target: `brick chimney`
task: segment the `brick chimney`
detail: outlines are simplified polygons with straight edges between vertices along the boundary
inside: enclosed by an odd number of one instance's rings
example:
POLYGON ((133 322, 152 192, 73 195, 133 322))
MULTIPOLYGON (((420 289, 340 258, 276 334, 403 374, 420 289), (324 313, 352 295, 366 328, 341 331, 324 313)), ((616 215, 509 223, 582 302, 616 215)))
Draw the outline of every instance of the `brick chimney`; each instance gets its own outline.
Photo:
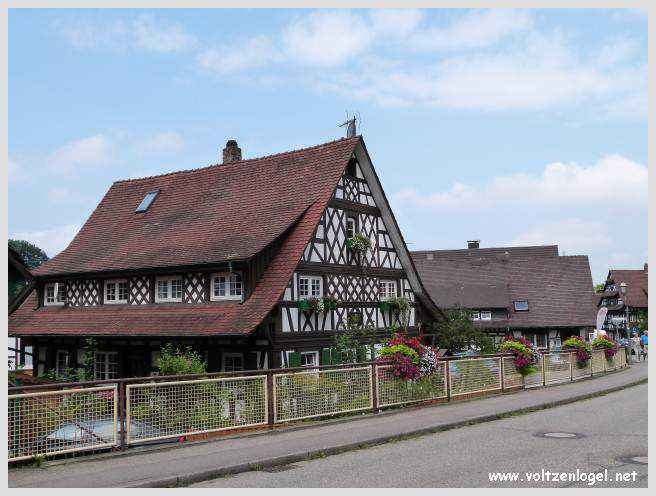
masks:
POLYGON ((238 145, 236 140, 230 140, 227 141, 225 148, 223 150, 223 164, 227 164, 242 160, 242 154, 241 150, 238 145))
POLYGON ((469 240, 467 241, 468 249, 477 249, 479 248, 480 240, 469 240))

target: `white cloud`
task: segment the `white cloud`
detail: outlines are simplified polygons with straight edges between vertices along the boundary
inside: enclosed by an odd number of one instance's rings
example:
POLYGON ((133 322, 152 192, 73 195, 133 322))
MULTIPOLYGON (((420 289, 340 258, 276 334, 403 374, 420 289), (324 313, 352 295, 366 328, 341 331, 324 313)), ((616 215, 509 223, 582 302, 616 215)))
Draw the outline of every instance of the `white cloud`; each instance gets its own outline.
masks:
POLYGON ((87 49, 98 48, 122 51, 131 49, 163 53, 184 51, 195 46, 198 41, 194 35, 187 33, 181 25, 164 23, 148 15, 141 15, 132 19, 118 20, 106 23, 89 21, 67 22, 58 21, 55 25, 56 29, 77 49, 87 49))
POLYGON ((607 223, 599 221, 588 221, 577 218, 570 218, 561 221, 551 222, 536 226, 514 238, 510 243, 511 246, 554 244, 559 244, 560 253, 570 255, 584 254, 611 246, 614 242, 609 232, 607 223))
POLYGON ((414 49, 432 51, 470 49, 486 47, 497 43, 508 36, 529 30, 533 25, 533 16, 530 11, 510 9, 493 9, 480 11, 472 11, 457 19, 450 25, 444 28, 432 28, 417 33, 408 41, 414 49))
POLYGON ((326 67, 333 67, 344 63, 352 58, 369 50, 375 39, 374 33, 370 27, 360 15, 344 10, 331 12, 317 12, 296 18, 284 29, 282 37, 284 46, 288 56, 296 62, 304 65, 326 67))
POLYGON ((15 161, 10 158, 8 161, 8 178, 10 183, 17 183, 25 179, 25 175, 22 167, 15 161))
POLYGON ((394 195, 394 199, 401 204, 440 209, 472 208, 483 209, 501 205, 559 206, 576 205, 592 208, 596 204, 613 203, 617 209, 642 210, 646 209, 648 168, 619 155, 608 155, 590 166, 558 162, 548 164, 540 174, 518 173, 507 176, 496 177, 482 187, 478 187, 457 182, 448 190, 424 194, 413 188, 402 189, 394 195))
POLYGON ((145 154, 172 153, 179 153, 185 146, 185 142, 183 137, 179 133, 171 131, 165 131, 157 134, 147 139, 143 142, 137 145, 140 151, 145 154))
POLYGON ((29 241, 45 251, 47 255, 51 258, 60 252, 67 246, 77 233, 80 227, 78 225, 70 224, 43 230, 21 231, 14 232, 10 236, 11 239, 25 240, 29 241))
POLYGON ((99 134, 94 136, 73 141, 54 151, 47 160, 51 168, 56 171, 63 172, 69 172, 80 167, 91 167, 107 164, 113 153, 113 149, 112 145, 106 136, 99 134))
POLYGON ((233 75, 241 71, 263 67, 272 63, 279 62, 284 58, 279 49, 274 46, 274 41, 265 36, 258 36, 232 46, 224 45, 208 49, 198 55, 197 58, 198 63, 203 67, 221 75, 233 75))
POLYGON ((374 9, 369 12, 372 28, 378 36, 389 36, 395 38, 402 38, 414 33, 424 18, 424 14, 421 10, 413 9, 374 9))

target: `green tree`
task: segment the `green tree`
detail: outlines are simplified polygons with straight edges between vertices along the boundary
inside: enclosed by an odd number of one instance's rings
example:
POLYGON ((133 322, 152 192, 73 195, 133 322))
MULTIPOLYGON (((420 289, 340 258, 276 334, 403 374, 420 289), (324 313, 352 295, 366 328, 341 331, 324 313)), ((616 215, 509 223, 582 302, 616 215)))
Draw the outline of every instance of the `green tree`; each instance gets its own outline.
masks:
POLYGON ((466 351, 472 348, 483 354, 494 353, 496 350, 493 339, 485 332, 475 327, 472 320, 470 310, 459 307, 454 307, 445 310, 446 320, 432 324, 427 334, 432 343, 435 347, 447 349, 450 354, 466 351))
POLYGON ((605 284, 603 283, 599 283, 594 286, 594 291, 597 292, 602 292, 605 286, 605 284))
POLYGON ((23 240, 18 240, 8 239, 8 246, 15 250, 20 256, 27 267, 34 270, 36 268, 49 259, 46 253, 42 249, 27 241, 23 240))

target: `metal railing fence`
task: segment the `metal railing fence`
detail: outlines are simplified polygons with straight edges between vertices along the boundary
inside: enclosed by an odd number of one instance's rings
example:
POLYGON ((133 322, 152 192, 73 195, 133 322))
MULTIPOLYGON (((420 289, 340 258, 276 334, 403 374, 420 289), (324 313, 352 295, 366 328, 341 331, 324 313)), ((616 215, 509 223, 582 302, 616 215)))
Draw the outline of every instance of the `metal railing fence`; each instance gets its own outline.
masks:
POLYGON ((10 461, 109 448, 123 449, 135 444, 183 436, 266 426, 306 419, 369 411, 378 412, 381 408, 428 401, 446 401, 478 395, 568 382, 627 367, 626 354, 622 347, 614 357, 607 359, 603 350, 593 350, 592 359, 585 364, 577 364, 575 352, 540 353, 535 372, 523 377, 515 368, 513 356, 508 354, 487 355, 472 357, 449 357, 439 360, 436 372, 417 381, 405 381, 394 377, 391 366, 375 362, 184 376, 162 376, 16 387, 9 388, 8 417, 8 457, 10 461))

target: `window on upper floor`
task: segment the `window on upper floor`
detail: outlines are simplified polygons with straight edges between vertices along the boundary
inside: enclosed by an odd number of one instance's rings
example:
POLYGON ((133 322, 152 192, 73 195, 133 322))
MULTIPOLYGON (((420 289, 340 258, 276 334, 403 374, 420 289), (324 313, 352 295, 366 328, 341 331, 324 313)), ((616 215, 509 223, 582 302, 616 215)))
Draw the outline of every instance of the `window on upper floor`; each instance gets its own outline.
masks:
POLYGON ((380 300, 387 300, 393 298, 397 296, 397 286, 396 281, 392 280, 384 280, 380 279, 378 285, 378 295, 380 300))
POLYGON ((242 274, 238 272, 217 273, 212 275, 211 292, 211 300, 215 301, 220 300, 241 300, 243 296, 243 287, 242 274))
POLYGON ((352 177, 357 177, 357 161, 353 157, 349 162, 346 169, 346 174, 352 177))
POLYGON ((157 196, 160 190, 153 190, 155 191, 148 192, 143 199, 134 212, 146 212, 150 207, 153 202, 157 196))
POLYGON ((515 311, 528 311, 529 309, 529 304, 528 300, 517 300, 513 302, 515 311))
POLYGON ((354 217, 347 217, 346 220, 346 234, 347 238, 353 238, 357 231, 357 225, 356 218, 354 217))
POLYGON ((323 296, 323 281, 321 276, 299 276, 299 298, 319 298, 323 296))
POLYGON ((361 326, 363 323, 363 314, 361 310, 357 309, 352 309, 348 311, 347 319, 348 325, 353 326, 361 326))
POLYGON ((158 277, 156 280, 155 302, 181 302, 183 294, 183 280, 182 276, 168 276, 164 277, 158 277))
POLYGON ((128 281, 124 279, 120 279, 116 280, 109 280, 105 281, 104 292, 104 300, 106 304, 124 304, 128 302, 128 281))
POLYGON ((476 310, 472 310, 471 313, 471 319, 475 321, 480 320, 480 311, 476 310))
POLYGON ((492 316, 492 314, 490 310, 481 310, 480 313, 480 319, 483 320, 491 320, 492 316))
POLYGON ((61 283, 47 283, 44 288, 44 305, 50 306, 57 305, 63 305, 65 302, 65 285, 61 283))

